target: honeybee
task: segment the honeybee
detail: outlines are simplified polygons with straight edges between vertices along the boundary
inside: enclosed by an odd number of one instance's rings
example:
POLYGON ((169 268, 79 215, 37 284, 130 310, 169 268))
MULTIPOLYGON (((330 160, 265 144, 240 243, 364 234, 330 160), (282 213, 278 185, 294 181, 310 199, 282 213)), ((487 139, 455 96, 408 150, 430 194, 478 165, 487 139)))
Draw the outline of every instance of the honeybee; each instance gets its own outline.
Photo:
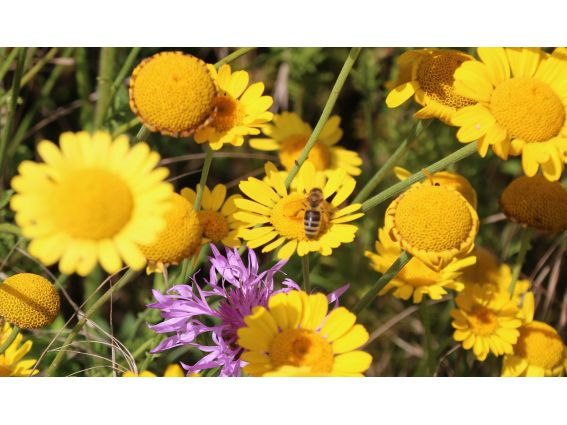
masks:
POLYGON ((315 239, 318 235, 321 229, 323 220, 325 219, 323 209, 324 198, 322 190, 318 188, 312 188, 306 199, 306 207, 304 215, 304 230, 305 236, 309 239, 315 239))

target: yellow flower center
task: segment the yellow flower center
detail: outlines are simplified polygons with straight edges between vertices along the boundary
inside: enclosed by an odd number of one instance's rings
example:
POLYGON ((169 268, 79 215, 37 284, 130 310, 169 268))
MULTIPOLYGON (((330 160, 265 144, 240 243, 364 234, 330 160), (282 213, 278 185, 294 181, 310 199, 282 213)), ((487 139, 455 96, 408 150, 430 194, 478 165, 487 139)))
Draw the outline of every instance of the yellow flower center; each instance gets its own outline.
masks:
POLYGON ((194 254, 199 247, 201 242, 202 228, 196 212, 190 202, 179 194, 174 193, 172 199, 172 208, 165 214, 166 226, 158 236, 155 242, 151 246, 139 245, 142 252, 150 262, 167 264, 177 264, 184 259, 189 257, 194 254))
POLYGON ((215 211, 203 211, 198 212, 199 220, 203 227, 203 233, 205 237, 215 242, 218 242, 225 238, 229 232, 230 229, 228 221, 224 215, 219 212, 215 211))
MULTIPOLYGON (((287 170, 291 170, 294 166, 296 160, 307 143, 308 137, 307 135, 293 135, 283 140, 279 153, 279 157, 282 164, 287 170)), ((328 169, 331 161, 331 155, 328 146, 320 142, 316 142, 308 156, 308 160, 314 164, 316 171, 322 171, 328 169)))
POLYGON ((537 175, 533 177, 522 176, 517 178, 508 185, 500 197, 500 206, 508 217, 513 221, 545 231, 552 232, 559 232, 567 228, 567 190, 558 182, 551 182, 541 175, 537 175))
MULTIPOLYGON (((293 193, 280 199, 272 209, 271 218, 271 223, 279 234, 289 239, 304 240, 310 240, 305 236, 304 223, 304 218, 307 194, 293 193)), ((328 224, 330 220, 330 208, 328 203, 324 201, 321 209, 322 215, 321 226, 318 235, 321 236, 326 232, 328 224)))
POLYGON ((456 94, 453 87, 454 80, 453 76, 456 69, 464 62, 471 59, 463 53, 448 51, 443 51, 424 56, 417 70, 416 80, 419 82, 420 87, 431 99, 449 107, 457 109, 470 105, 477 103, 468 98, 456 94))
POLYGON ((466 241, 474 235, 474 224, 469 205, 465 198, 453 189, 443 186, 419 185, 402 195, 396 208, 394 220, 394 224, 403 239, 418 249, 435 252, 440 252, 455 248, 459 249, 466 241))
POLYGON ((29 273, 20 273, 7 278, 0 286, 0 317, 4 317, 7 321, 23 329, 33 329, 45 327, 53 322, 59 313, 60 309, 60 298, 56 290, 49 281, 41 276, 29 273))
POLYGON ((155 55, 139 64, 133 72, 130 84, 130 105, 132 109, 149 129, 173 136, 187 136, 203 125, 214 115, 215 99, 218 93, 217 87, 205 63, 196 57, 178 52, 163 52, 155 55))
POLYGON ((561 365, 563 361, 564 346, 562 340, 554 328, 542 322, 535 321, 525 325, 520 328, 520 336, 517 343, 514 348, 514 354, 526 359, 530 365, 538 366, 548 370, 555 368, 561 365))
POLYGON ((468 315, 469 324, 476 335, 485 336, 493 334, 498 327, 497 316, 489 309, 483 306, 477 305, 472 310, 468 315))
POLYGON ((74 171, 67 175, 64 180, 55 187, 51 203, 52 215, 58 227, 73 237, 95 240, 111 238, 120 232, 130 220, 134 207, 132 194, 129 187, 118 175, 100 168, 88 168, 74 171))
POLYGON ((402 280, 406 283, 414 287, 431 285, 439 282, 439 273, 430 268, 417 258, 413 257, 406 266, 402 269, 398 275, 398 278, 402 280))
POLYGON ((211 124, 217 131, 222 132, 228 131, 234 127, 240 125, 245 115, 244 107, 239 101, 233 98, 229 94, 225 94, 216 98, 217 113, 211 124))
POLYGON ((311 372, 322 373, 331 372, 334 361, 333 353, 330 344, 319 334, 309 330, 303 329, 288 329, 278 334, 273 340, 270 347, 270 357, 274 366, 277 367, 288 365, 299 367, 304 366, 311 366, 311 372))
POLYGON ((565 109, 560 99, 554 90, 547 84, 531 78, 523 77, 517 77, 505 81, 496 87, 490 101, 490 108, 497 122, 506 129, 510 138, 518 138, 528 142, 544 142, 558 135, 565 122, 565 109))

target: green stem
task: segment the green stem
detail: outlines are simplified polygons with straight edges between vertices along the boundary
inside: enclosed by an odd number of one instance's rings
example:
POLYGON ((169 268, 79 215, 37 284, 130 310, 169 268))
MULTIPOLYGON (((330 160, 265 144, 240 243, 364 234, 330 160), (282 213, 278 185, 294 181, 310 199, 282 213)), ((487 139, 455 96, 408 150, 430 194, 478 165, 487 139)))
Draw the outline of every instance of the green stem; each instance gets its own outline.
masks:
POLYGON ((217 62, 214 65, 217 70, 223 65, 229 63, 246 54, 251 51, 256 49, 255 47, 251 47, 249 48, 241 48, 230 54, 225 57, 217 62))
MULTIPOLYGON (((200 211, 201 202, 206 184, 208 176, 211 166, 213 158, 213 150, 206 143, 204 146, 205 154, 206 154, 200 179, 199 186, 197 190, 194 206, 195 211, 200 211)), ((194 255, 193 257, 185 259, 182 264, 182 268, 181 277, 183 282, 187 281, 191 275, 193 271, 192 270, 191 264, 194 263, 194 255)))
POLYGON ((105 48, 101 48, 99 70, 97 90, 97 101, 95 109, 94 128, 96 130, 100 129, 104 124, 106 113, 110 104, 111 98, 111 89, 112 79, 115 57, 115 48, 106 47, 105 48))
POLYGON ((374 300, 380 291, 390 280, 396 276, 405 265, 409 262, 413 255, 403 251, 398 258, 390 267, 374 284, 359 301, 355 306, 353 310, 354 314, 359 314, 363 310, 374 300))
POLYGON ((0 233, 9 233, 19 237, 22 236, 21 231, 21 229, 16 225, 9 223, 0 223, 0 233))
POLYGON ((110 92, 110 97, 113 98, 116 92, 127 76, 132 70, 132 66, 138 55, 141 49, 140 47, 133 47, 124 62, 115 79, 111 87, 110 92))
POLYGON ((20 330, 20 328, 14 325, 12 327, 12 331, 8 337, 0 347, 0 355, 4 353, 6 349, 10 346, 18 334, 20 330))
MULTIPOLYGON (((398 195, 413 184, 426 178, 428 176, 422 171, 421 171, 410 176, 406 179, 396 184, 381 192, 362 203, 362 212, 366 212, 376 206, 390 198, 398 195)), ((477 147, 477 142, 475 141, 456 151, 437 162, 429 166, 425 169, 427 173, 434 173, 445 169, 451 165, 464 159, 476 152, 477 147)))
POLYGON ((26 85, 50 60, 54 58, 57 53, 59 49, 57 48, 51 48, 45 56, 40 59, 22 78, 21 83, 22 87, 26 85))
POLYGON ((519 278, 521 271, 523 265, 526 257, 527 251, 529 250, 531 235, 531 228, 527 227, 523 228, 521 243, 519 252, 517 256, 516 261, 513 267, 512 272, 511 282, 509 286, 509 292, 512 297, 514 296, 516 284, 519 278))
POLYGON ((89 120, 92 115, 92 106, 89 99, 90 94, 92 90, 89 79, 89 73, 87 59, 87 49, 82 47, 77 49, 75 53, 76 71, 75 79, 76 79, 78 93, 82 103, 80 114, 80 122, 83 127, 86 127, 89 120))
MULTIPOLYGON (((83 316, 68 335, 61 348, 67 348, 74 340, 83 328, 91 316, 108 301, 115 292, 119 290, 132 280, 136 276, 138 272, 128 269, 128 271, 113 285, 93 304, 91 308, 87 310, 83 316)), ((57 353, 51 364, 45 373, 45 376, 52 376, 53 374, 59 366, 65 354, 65 349, 60 349, 57 353)))
POLYGON ((17 101, 19 96, 21 79, 26 52, 26 49, 21 49, 18 54, 14 76, 11 89, 11 96, 6 119, 4 126, 4 131, 1 136, 0 141, 0 190, 3 186, 3 174, 6 157, 5 156, 14 123, 17 106, 17 101))
POLYGON ((112 134, 112 138, 115 138, 121 135, 130 129, 140 124, 140 121, 138 117, 135 117, 128 122, 123 124, 116 128, 112 134))
POLYGON ((424 124, 422 120, 418 120, 408 135, 396 150, 361 190, 354 199, 352 203, 360 203, 365 201, 369 197, 372 192, 381 182, 384 178, 398 162, 403 155, 407 152, 412 144, 420 137, 423 132, 429 125, 431 121, 427 120, 424 124))
POLYGON ((134 140, 134 144, 140 141, 145 141, 147 142, 151 134, 151 131, 143 125, 142 125, 140 129, 136 135, 134 140))
POLYGON ((292 181, 297 174, 301 166, 307 158, 311 150, 315 145, 319 136, 327 121, 331 113, 340 92, 362 48, 351 48, 348 56, 344 63, 325 105, 317 123, 306 144, 296 161, 294 166, 290 171, 285 181, 286 187, 289 187, 292 181))
POLYGON ((424 330, 424 353, 426 357, 426 363, 428 376, 433 376, 435 372, 435 358, 432 347, 431 323, 428 304, 426 301, 422 301, 420 306, 421 310, 422 322, 424 330))
POLYGON ((309 258, 309 254, 307 254, 301 257, 302 261, 303 279, 303 283, 305 291, 305 292, 309 293, 311 291, 310 278, 310 269, 309 258))
POLYGON ((12 63, 16 58, 19 52, 19 51, 23 49, 18 47, 12 49, 5 60, 0 67, 0 81, 3 80, 3 79, 5 75, 8 71, 9 70, 12 63))

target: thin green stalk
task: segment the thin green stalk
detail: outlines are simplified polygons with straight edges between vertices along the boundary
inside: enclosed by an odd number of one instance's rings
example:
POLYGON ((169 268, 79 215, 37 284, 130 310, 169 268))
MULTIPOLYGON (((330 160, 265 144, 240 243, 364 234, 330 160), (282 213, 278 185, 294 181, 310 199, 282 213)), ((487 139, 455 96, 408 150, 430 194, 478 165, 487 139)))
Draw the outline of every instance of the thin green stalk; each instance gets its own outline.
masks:
MULTIPOLYGON (((113 139, 121 135, 130 129, 140 124, 140 120, 137 116, 126 123, 123 124, 116 128, 112 134, 113 139)), ((151 134, 149 131, 147 133, 151 134)))
POLYGON ((412 255, 403 250, 398 258, 390 267, 374 284, 359 301, 355 306, 353 310, 354 314, 358 314, 374 301, 380 290, 396 276, 405 265, 409 262, 412 257, 412 255))
POLYGON ((303 279, 304 288, 305 292, 309 293, 311 291, 310 278, 310 269, 309 258, 309 254, 307 254, 301 257, 302 261, 303 279))
POLYGON ((424 123, 422 120, 418 120, 413 127, 408 135, 384 164, 374 175, 355 197, 352 203, 360 203, 365 201, 369 197, 372 192, 381 182, 384 178, 398 162, 402 156, 406 153, 414 142, 420 137, 423 132, 430 124, 430 119, 424 123))
POLYGON ((520 248, 517 258, 512 270, 512 275, 511 282, 509 286, 509 293, 513 296, 515 292, 515 288, 521 272, 526 256, 528 250, 530 246, 530 241, 532 233, 531 228, 525 227, 522 232, 522 236, 520 248))
POLYGON ((22 87, 26 85, 50 60, 54 58, 57 53, 59 49, 57 48, 51 48, 45 56, 44 56, 22 77, 21 84, 22 87))
POLYGON ((12 329, 12 330, 9 336, 8 337, 0 347, 0 355, 5 352, 5 351, 12 343, 18 334, 20 330, 20 328, 14 325, 13 324, 12 329))
POLYGON ((9 223, 0 223, 0 233, 9 233, 19 237, 22 236, 21 231, 21 229, 17 226, 13 224, 9 223))
POLYGON ((230 54, 225 57, 217 62, 214 65, 217 70, 223 65, 231 62, 246 54, 251 51, 256 49, 255 47, 251 47, 249 48, 241 48, 230 54))
POLYGON ((429 311, 429 307, 428 302, 422 301, 420 306, 422 322, 424 330, 424 347, 423 347, 426 358, 426 366, 428 376, 433 376, 435 372, 435 354, 433 353, 432 344, 431 323, 429 311))
POLYGON ((2 80, 10 68, 13 62, 16 58, 19 52, 19 51, 23 49, 18 47, 19 48, 13 48, 8 55, 6 59, 0 66, 0 80, 2 80))
POLYGON ((333 109, 339 94, 362 48, 351 48, 348 56, 344 63, 325 105, 317 123, 307 142, 300 155, 296 161, 294 166, 290 171, 285 181, 286 187, 289 187, 291 183, 297 174, 301 166, 305 161, 316 142, 333 109))
POLYGON ((92 91, 89 75, 87 59, 87 48, 82 47, 76 49, 75 56, 76 67, 75 78, 76 80, 78 93, 82 103, 80 114, 80 122, 82 127, 86 127, 89 120, 92 115, 92 106, 89 97, 92 91))
POLYGON ((141 49, 140 47, 133 47, 124 62, 117 75, 111 87, 110 92, 110 97, 113 98, 116 92, 125 79, 128 74, 132 71, 132 66, 138 55, 141 49))
POLYGON ((15 71, 11 89, 11 96, 4 128, 3 132, 0 139, 0 190, 3 186, 3 172, 6 159, 5 156, 9 140, 11 136, 14 123, 17 106, 17 102, 20 91, 20 85, 26 51, 23 49, 18 53, 15 71))
MULTIPOLYGON (((197 191, 195 200, 194 204, 194 208, 197 212, 200 210, 201 202, 213 158, 213 150, 205 143, 204 148, 206 154, 200 179, 199 186, 197 191)), ((194 256, 191 258, 185 259, 182 264, 182 270, 181 275, 182 281, 187 281, 192 273, 192 269, 191 265, 195 260, 194 256)))
POLYGON ((136 135, 134 140, 134 144, 140 141, 148 141, 149 138, 151 134, 151 131, 143 125, 142 125, 140 129, 136 135))
POLYGON ((100 58, 97 91, 97 101, 95 109, 94 124, 94 129, 97 130, 103 126, 108 108, 111 100, 111 91, 112 77, 115 59, 115 48, 106 47, 101 49, 100 58))
MULTIPOLYGON (((366 212, 383 202, 401 193, 413 184, 426 178, 427 177, 423 170, 412 175, 406 179, 394 185, 363 202, 361 208, 362 212, 366 212)), ((468 144, 425 169, 427 173, 434 173, 445 169, 451 165, 464 159, 476 152, 477 141, 468 144)))
POLYGON ((91 308, 87 310, 83 316, 68 335, 61 348, 57 353, 51 364, 45 373, 45 376, 52 376, 53 374, 59 366, 65 354, 64 348, 68 347, 74 340, 83 328, 91 316, 95 313, 110 299, 112 295, 123 287, 132 280, 139 273, 129 268, 124 275, 113 285, 93 304, 91 308))

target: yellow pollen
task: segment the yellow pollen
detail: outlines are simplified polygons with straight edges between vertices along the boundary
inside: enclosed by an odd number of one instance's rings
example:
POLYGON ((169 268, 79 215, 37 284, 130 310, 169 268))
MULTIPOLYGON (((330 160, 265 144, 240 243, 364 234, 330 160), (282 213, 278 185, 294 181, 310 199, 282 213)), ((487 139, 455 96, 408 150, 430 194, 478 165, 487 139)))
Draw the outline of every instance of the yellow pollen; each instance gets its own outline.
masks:
POLYGON ((222 132, 227 131, 241 124, 245 114, 244 108, 242 104, 227 94, 224 94, 216 99, 217 113, 211 124, 217 131, 222 132))
MULTIPOLYGON (((296 161, 306 144, 308 139, 308 135, 293 135, 283 140, 279 153, 279 157, 282 164, 287 170, 291 170, 294 166, 296 161)), ((309 154, 307 159, 315 166, 316 171, 324 171, 330 166, 331 160, 331 154, 329 148, 324 144, 320 142, 316 142, 309 154)))
POLYGON ((498 327, 498 323, 496 315, 490 310, 483 306, 476 305, 468 315, 468 319, 471 327, 476 335, 485 336, 493 334, 498 327))
POLYGON ((180 52, 161 52, 141 62, 134 70, 131 78, 129 94, 131 108, 141 120, 146 127, 153 131, 159 131, 164 134, 176 137, 185 137, 190 135, 198 128, 203 127, 215 114, 215 99, 218 94, 218 89, 205 63, 196 57, 180 52))
POLYGON ((0 286, 0 317, 5 318, 9 322, 23 329, 33 329, 45 327, 53 322, 59 313, 60 309, 60 298, 54 286, 46 279, 41 276, 29 273, 20 273, 7 278, 0 286))
POLYGON ((288 329, 278 334, 271 343, 269 355, 273 364, 276 368, 281 366, 288 365, 300 367, 307 366, 311 366, 311 372, 322 373, 331 372, 334 361, 333 353, 330 344, 319 334, 306 329, 288 329))
POLYGON ((56 186, 52 197, 51 208, 52 215, 58 227, 62 229, 72 237, 96 240, 111 238, 120 232, 131 219, 134 207, 132 194, 128 186, 118 175, 100 168, 89 168, 77 170, 66 175, 64 180, 56 186))
POLYGON ((541 367, 547 370, 561 366, 563 359, 564 346, 562 340, 554 328, 542 322, 536 321, 523 325, 520 329, 520 335, 517 343, 514 348, 514 354, 528 360, 529 364, 541 367))
POLYGON ((474 233, 474 224, 469 205, 465 198, 453 189, 443 186, 420 185, 408 191, 400 197, 395 213, 394 224, 402 239, 419 249, 431 252, 439 252, 455 248, 459 249, 474 233))
MULTIPOLYGON (((272 209, 271 218, 271 223, 279 234, 289 239, 304 240, 310 240, 305 236, 304 223, 304 217, 306 205, 306 200, 307 194, 293 193, 280 199, 272 209)), ((322 207, 322 214, 321 227, 318 233, 319 237, 326 233, 328 224, 331 216, 331 212, 330 204, 324 200, 322 207)))
POLYGON ((453 76, 456 69, 464 62, 471 59, 463 53, 448 51, 443 51, 429 55, 423 55, 423 58, 419 65, 416 78, 419 83, 420 87, 431 99, 449 107, 457 109, 477 103, 475 101, 459 95, 455 93, 453 86, 454 80, 453 76))
POLYGON ((501 194, 500 201, 501 208, 511 220, 544 231, 553 232, 560 232, 567 228, 567 190, 558 182, 551 182, 541 175, 537 175, 533 177, 521 176, 512 181, 501 194))
POLYGON ((490 109, 497 121, 508 133, 511 138, 518 138, 533 143, 546 141, 558 135, 565 124, 565 110, 560 99, 554 90, 547 84, 531 78, 517 77, 505 81, 494 89, 490 102, 490 109))
POLYGON ((203 235, 207 238, 215 242, 219 242, 220 241, 227 236, 230 230, 229 224, 227 220, 220 212, 214 211, 207 211, 203 210, 198 212, 199 220, 203 227, 203 235))
POLYGON ((415 287, 422 286, 426 286, 438 283, 440 281, 438 272, 434 271, 417 258, 413 257, 409 262, 398 274, 398 278, 406 283, 415 287))

